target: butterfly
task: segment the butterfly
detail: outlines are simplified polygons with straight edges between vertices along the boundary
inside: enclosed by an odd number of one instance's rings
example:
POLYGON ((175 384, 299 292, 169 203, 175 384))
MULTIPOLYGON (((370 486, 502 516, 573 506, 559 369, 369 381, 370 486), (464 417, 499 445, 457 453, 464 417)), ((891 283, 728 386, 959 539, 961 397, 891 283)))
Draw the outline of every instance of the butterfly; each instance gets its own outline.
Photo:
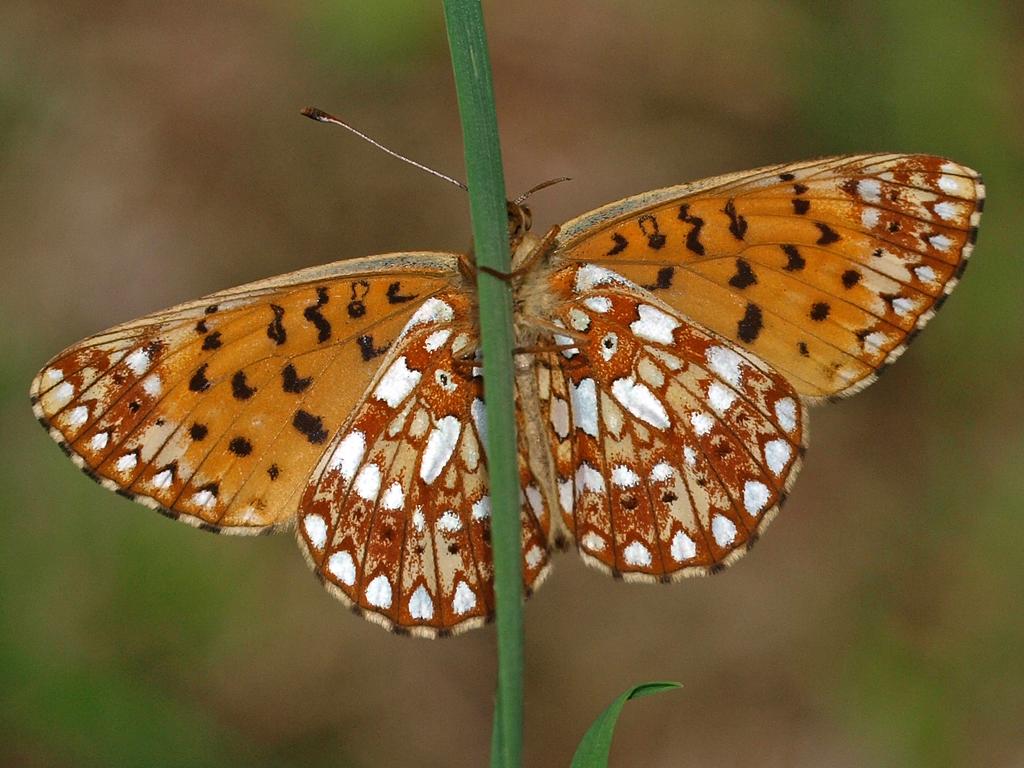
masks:
MULTIPOLYGON (((509 203, 516 341, 515 372, 524 592, 535 589, 548 572, 552 549, 572 542, 586 562, 628 581, 666 581, 715 572, 738 559, 756 540, 787 498, 807 443, 807 406, 858 392, 899 356, 954 288, 973 252, 985 189, 976 171, 936 156, 873 154, 828 158, 726 175, 627 197, 536 236, 525 204, 509 203)), ((225 290, 112 328, 66 349, 44 366, 31 385, 34 413, 75 464, 100 484, 161 513, 209 532, 263 535, 295 526, 300 549, 328 591, 367 618, 397 632, 432 637, 478 627, 494 614, 484 401, 473 260, 463 253, 410 252, 339 261, 225 290)))

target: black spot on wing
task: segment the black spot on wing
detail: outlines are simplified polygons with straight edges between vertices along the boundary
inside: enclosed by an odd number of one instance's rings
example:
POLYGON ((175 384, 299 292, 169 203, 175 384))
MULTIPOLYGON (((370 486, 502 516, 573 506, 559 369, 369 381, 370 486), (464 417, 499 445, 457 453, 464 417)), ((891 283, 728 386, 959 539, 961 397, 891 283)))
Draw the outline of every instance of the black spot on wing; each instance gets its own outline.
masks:
POLYGON ((364 361, 369 361, 385 353, 390 348, 390 343, 384 345, 380 347, 375 347, 372 335, 366 334, 357 338, 357 342, 360 348, 361 354, 364 361))
POLYGON ((235 372, 231 380, 232 394, 235 399, 242 400, 249 400, 255 393, 257 389, 248 385, 246 375, 244 371, 239 370, 235 372))
POLYGON ((417 298, 418 294, 408 295, 399 295, 401 288, 401 284, 399 280, 390 284, 386 293, 386 297, 389 303, 393 304, 406 302, 411 300, 417 298))
POLYGON ((236 455, 242 457, 248 456, 252 451, 252 445, 250 441, 244 437, 238 436, 231 440, 228 447, 231 452, 236 455))
POLYGON ((741 258, 737 258, 735 263, 737 271, 728 281, 731 286, 738 289, 744 289, 750 286, 757 283, 757 278, 750 265, 747 261, 741 258))
POLYGON ((729 230, 737 240, 744 240, 748 225, 746 220, 743 216, 738 214, 735 207, 734 201, 730 198, 727 202, 723 212, 730 218, 729 230))
POLYGON ((780 246, 787 257, 787 264, 782 268, 787 271, 797 271, 801 270, 805 267, 806 262, 796 246, 791 244, 785 244, 780 246))
POLYGON ((197 422, 192 424, 189 430, 189 435, 192 440, 199 441, 204 439, 208 433, 208 427, 205 425, 197 422))
POLYGON ((701 256, 705 255, 705 249, 703 245, 700 241, 701 230, 704 225, 704 219, 689 214, 689 204, 681 204, 678 217, 682 221, 692 225, 691 229, 688 233, 686 239, 686 245, 687 249, 701 256))
POLYGON ((322 444, 327 438, 328 434, 323 424, 322 418, 311 414, 301 409, 295 412, 292 423, 293 427, 299 432, 304 435, 311 444, 322 444))
POLYGON ((674 267, 669 266, 659 269, 657 274, 655 283, 642 286, 647 290, 654 291, 652 290, 666 289, 670 287, 674 276, 674 267))
POLYGON ((285 392, 294 393, 300 393, 306 390, 312 382, 312 377, 299 377, 294 365, 289 362, 282 370, 282 387, 285 392))
POLYGON ((820 322, 825 320, 829 316, 830 310, 830 305, 825 302, 817 302, 812 305, 809 315, 812 320, 820 322))
POLYGON ((836 242, 840 240, 840 235, 826 224, 820 222, 816 222, 816 225, 821 233, 820 237, 816 242, 817 245, 827 245, 836 242))
POLYGON ((274 303, 269 306, 273 313, 274 317, 267 327, 267 336, 278 345, 285 343, 287 336, 287 332, 283 325, 283 319, 285 312, 284 308, 274 303))
POLYGON ((737 330, 739 339, 747 343, 751 343, 755 341, 759 334, 763 326, 763 313, 759 306, 753 303, 748 303, 745 312, 744 317, 739 320, 737 330))
POLYGON ((609 256, 616 255, 625 250, 628 246, 628 240, 620 233, 612 233, 613 247, 605 254, 609 256))
POLYGON ((794 198, 792 201, 794 212, 798 215, 803 215, 807 213, 811 206, 810 201, 798 198, 794 198))
POLYGON ((221 335, 221 331, 215 331, 205 337, 201 348, 205 351, 213 350, 222 346, 221 335))
POLYGON ((850 289, 854 287, 861 279, 861 275, 858 271, 850 269, 844 272, 841 278, 843 284, 845 288, 850 289))
POLYGON ((189 381, 189 389, 194 392, 200 392, 205 391, 210 388, 210 383, 205 374, 208 364, 204 363, 198 368, 189 381))
POLYGON ((326 288, 322 287, 317 287, 317 303, 305 308, 303 312, 304 318, 315 326, 318 332, 318 342, 322 343, 330 339, 332 334, 332 329, 331 325, 321 312, 320 308, 329 302, 329 296, 326 288))

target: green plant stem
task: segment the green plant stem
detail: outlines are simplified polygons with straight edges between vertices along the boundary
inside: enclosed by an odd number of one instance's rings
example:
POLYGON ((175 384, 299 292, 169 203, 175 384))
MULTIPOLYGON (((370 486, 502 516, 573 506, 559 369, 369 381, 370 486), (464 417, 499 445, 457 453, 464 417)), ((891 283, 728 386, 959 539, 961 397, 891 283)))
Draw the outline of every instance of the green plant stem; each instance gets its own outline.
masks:
MULTIPOLYGON (((518 502, 519 485, 515 430, 512 307, 511 291, 507 282, 482 272, 478 276, 478 286, 487 424, 488 467, 492 505, 492 542, 495 578, 498 652, 498 671, 495 732, 492 742, 492 767, 517 768, 521 765, 523 705, 523 641, 521 539, 518 502)), ((480 0, 444 0, 444 9, 463 132, 476 263, 505 274, 510 268, 505 190, 490 65, 480 0)))

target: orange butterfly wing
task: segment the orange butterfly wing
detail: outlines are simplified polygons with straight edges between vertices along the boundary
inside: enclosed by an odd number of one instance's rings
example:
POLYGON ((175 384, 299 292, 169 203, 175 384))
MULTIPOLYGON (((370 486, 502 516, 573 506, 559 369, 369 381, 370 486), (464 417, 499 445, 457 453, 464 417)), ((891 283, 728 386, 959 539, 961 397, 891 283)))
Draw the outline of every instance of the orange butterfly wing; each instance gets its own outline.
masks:
POLYGON ((550 276, 551 291, 561 300, 554 310, 555 320, 577 336, 574 347, 547 356, 537 369, 548 394, 541 407, 554 457, 562 517, 585 561, 633 580, 661 580, 709 572, 741 556, 775 514, 796 477, 806 437, 805 411, 796 392, 784 377, 753 356, 685 318, 644 289, 603 268, 586 265, 564 268, 550 276))
POLYGON ((377 370, 381 358, 419 305, 457 278, 457 256, 442 254, 399 254, 316 267, 231 289, 116 327, 73 346, 52 359, 33 381, 31 393, 35 414, 77 465, 106 487, 192 525, 230 533, 260 533, 291 522, 309 474, 377 370))
POLYGON ((605 265, 644 287, 694 321, 749 350, 786 376, 799 393, 812 399, 853 393, 872 381, 882 365, 895 360, 956 284, 972 251, 984 200, 984 187, 976 171, 940 158, 916 155, 860 155, 770 167, 654 191, 619 201, 570 221, 561 228, 556 253, 563 260, 605 265))

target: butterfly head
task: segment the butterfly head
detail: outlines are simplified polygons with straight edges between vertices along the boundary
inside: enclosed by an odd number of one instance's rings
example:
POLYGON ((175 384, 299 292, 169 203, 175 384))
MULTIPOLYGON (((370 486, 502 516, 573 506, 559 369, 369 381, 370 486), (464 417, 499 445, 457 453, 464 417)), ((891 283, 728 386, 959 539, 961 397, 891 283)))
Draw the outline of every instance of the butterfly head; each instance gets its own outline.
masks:
POLYGON ((510 249, 514 252, 531 228, 532 224, 532 215, 530 209, 526 206, 514 201, 507 201, 508 227, 508 231, 510 243, 510 249))

